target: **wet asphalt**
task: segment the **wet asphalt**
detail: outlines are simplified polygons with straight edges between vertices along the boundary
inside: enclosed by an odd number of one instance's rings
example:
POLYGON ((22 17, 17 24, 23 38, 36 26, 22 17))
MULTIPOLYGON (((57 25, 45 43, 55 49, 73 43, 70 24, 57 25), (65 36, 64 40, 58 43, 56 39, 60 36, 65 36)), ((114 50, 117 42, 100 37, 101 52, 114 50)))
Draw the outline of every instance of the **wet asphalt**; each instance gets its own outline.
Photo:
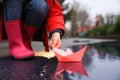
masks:
MULTIPOLYGON (((8 44, 7 40, 3 40, 0 44, 0 80, 56 80, 52 77, 54 77, 54 73, 58 62, 56 58, 50 59, 50 60, 46 58, 40 57, 36 57, 33 59, 28 60, 24 61, 20 61, 14 60, 11 56, 10 58, 8 48, 8 44)), ((61 49, 65 49, 70 46, 79 45, 85 45, 90 44, 104 42, 113 41, 115 40, 103 39, 95 39, 79 38, 64 38, 66 39, 62 39, 62 45, 61 49)), ((34 51, 39 51, 44 49, 42 42, 32 42, 32 46, 34 51)))

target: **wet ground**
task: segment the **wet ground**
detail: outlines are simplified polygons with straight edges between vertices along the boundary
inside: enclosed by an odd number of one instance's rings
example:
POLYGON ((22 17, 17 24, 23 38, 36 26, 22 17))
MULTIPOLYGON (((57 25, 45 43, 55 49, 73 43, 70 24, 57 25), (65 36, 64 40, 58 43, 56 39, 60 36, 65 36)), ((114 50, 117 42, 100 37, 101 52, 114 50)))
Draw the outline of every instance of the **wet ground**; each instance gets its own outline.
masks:
MULTIPOLYGON (((118 41, 111 40, 93 39, 84 39, 74 38, 71 38, 67 39, 63 39, 63 43, 62 49, 66 49, 68 47, 74 52, 78 51, 79 50, 84 46, 87 45, 88 47, 88 48, 81 62, 67 63, 58 62, 56 58, 49 59, 41 57, 36 57, 33 59, 25 61, 17 61, 8 56, 8 43, 5 41, 3 41, 0 45, 0 80, 120 80, 120 42, 118 41)), ((33 42, 32 45, 35 51, 38 51, 43 49, 40 42, 38 45, 38 42, 33 42)))

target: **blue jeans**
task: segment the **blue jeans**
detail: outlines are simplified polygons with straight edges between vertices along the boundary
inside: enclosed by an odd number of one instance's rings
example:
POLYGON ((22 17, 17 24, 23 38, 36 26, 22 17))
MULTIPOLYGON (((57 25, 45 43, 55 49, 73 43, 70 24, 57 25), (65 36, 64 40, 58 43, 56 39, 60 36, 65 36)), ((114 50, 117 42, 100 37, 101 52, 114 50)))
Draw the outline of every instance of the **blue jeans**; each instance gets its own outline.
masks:
POLYGON ((25 24, 36 27, 40 27, 44 22, 47 16, 49 9, 49 8, 45 0, 28 0, 24 5, 23 0, 6 0, 4 1, 3 12, 3 17, 4 21, 7 20, 14 20, 18 19, 22 20, 25 24))

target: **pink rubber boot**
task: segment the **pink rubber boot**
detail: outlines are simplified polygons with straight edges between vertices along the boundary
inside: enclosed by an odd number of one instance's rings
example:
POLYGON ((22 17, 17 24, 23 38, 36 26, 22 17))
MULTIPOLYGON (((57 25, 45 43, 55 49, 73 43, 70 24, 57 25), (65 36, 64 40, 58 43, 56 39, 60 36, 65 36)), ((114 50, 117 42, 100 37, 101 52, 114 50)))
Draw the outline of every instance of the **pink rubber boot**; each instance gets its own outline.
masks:
POLYGON ((7 35, 8 39, 9 47, 9 54, 15 58, 16 59, 26 59, 30 58, 34 56, 34 52, 26 47, 23 42, 22 37, 20 25, 20 20, 7 20, 9 21, 5 21, 4 23, 7 35))
POLYGON ((26 25, 27 24, 22 24, 21 28, 22 32, 23 42, 26 47, 32 50, 31 43, 33 36, 38 30, 38 28, 26 25))

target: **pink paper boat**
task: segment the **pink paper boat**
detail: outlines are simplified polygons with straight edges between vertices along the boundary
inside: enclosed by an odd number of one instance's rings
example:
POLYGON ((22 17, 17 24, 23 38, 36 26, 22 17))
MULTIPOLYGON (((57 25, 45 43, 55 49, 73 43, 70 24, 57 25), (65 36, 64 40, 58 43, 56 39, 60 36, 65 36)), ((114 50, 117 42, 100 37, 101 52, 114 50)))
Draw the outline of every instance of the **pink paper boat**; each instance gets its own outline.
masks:
POLYGON ((82 75, 88 76, 88 75, 82 63, 83 62, 73 62, 69 63, 59 62, 58 64, 54 75, 56 76, 63 72, 64 71, 65 71, 70 74, 74 72, 75 72, 82 75))
POLYGON ((74 53, 68 48, 68 49, 65 50, 67 51, 60 50, 62 49, 54 48, 53 49, 53 50, 55 53, 58 60, 58 61, 63 62, 76 62, 81 61, 85 52, 87 48, 87 46, 84 47, 80 50, 74 53))

